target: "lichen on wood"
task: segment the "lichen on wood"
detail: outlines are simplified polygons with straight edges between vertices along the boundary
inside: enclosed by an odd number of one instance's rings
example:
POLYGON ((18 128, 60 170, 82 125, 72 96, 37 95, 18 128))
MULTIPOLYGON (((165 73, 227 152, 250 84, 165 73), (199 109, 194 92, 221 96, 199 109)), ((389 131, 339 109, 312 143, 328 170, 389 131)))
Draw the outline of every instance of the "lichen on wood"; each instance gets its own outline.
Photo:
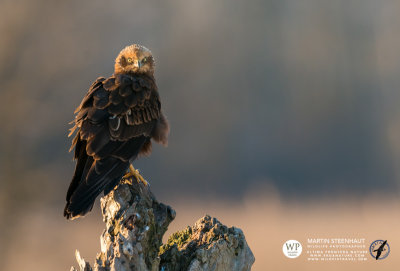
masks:
POLYGON ((197 221, 194 226, 190 226, 182 231, 174 233, 168 240, 166 244, 161 247, 160 252, 161 261, 160 264, 160 270, 171 271, 186 270, 190 271, 223 270, 238 270, 242 271, 249 270, 254 262, 254 257, 245 240, 244 234, 240 229, 233 227, 229 228, 221 223, 215 218, 207 215, 197 221))

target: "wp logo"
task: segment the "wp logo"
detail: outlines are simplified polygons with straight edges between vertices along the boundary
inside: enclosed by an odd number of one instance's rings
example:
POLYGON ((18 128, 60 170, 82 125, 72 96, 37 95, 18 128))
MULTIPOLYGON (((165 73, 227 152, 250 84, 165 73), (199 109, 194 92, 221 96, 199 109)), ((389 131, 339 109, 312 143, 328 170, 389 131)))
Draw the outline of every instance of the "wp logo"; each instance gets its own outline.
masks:
POLYGON ((288 240, 283 244, 283 248, 282 249, 285 256, 289 258, 296 258, 301 255, 302 251, 302 247, 301 243, 295 240, 288 240))

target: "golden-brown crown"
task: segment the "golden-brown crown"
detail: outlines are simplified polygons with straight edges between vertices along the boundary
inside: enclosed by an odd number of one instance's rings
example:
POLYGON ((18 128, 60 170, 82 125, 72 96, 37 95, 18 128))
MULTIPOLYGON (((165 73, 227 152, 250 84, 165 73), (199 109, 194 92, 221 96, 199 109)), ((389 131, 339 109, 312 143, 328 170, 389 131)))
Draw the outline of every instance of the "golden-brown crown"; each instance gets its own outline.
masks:
POLYGON ((153 74, 155 65, 153 57, 150 50, 143 46, 137 44, 133 44, 124 48, 117 57, 115 61, 115 73, 125 74, 134 73, 148 73, 153 74))

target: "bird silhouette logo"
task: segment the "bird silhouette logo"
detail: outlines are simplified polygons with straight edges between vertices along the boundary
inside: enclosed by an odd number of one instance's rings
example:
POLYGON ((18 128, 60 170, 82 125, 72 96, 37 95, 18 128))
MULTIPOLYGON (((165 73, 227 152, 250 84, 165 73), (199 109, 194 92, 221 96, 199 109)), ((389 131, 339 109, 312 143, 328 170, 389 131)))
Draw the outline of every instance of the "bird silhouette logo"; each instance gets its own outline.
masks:
POLYGON ((382 260, 386 258, 389 255, 390 251, 390 247, 386 240, 376 240, 370 244, 370 252, 371 256, 377 260, 382 260))

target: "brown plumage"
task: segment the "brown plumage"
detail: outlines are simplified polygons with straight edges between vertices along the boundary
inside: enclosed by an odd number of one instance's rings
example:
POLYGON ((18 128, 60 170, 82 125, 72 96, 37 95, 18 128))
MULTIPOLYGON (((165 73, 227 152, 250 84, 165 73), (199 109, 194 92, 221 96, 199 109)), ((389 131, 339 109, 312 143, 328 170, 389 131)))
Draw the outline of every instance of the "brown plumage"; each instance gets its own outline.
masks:
POLYGON ((154 76, 154 60, 149 50, 143 46, 132 45, 123 49, 116 59, 114 74, 108 78, 100 77, 92 84, 88 92, 75 112, 74 126, 71 130, 70 136, 76 131, 70 151, 75 149, 74 157, 77 161, 75 172, 66 196, 67 203, 64 210, 64 215, 68 220, 84 215, 92 209, 96 197, 103 191, 105 195, 110 192, 124 175, 132 162, 140 155, 149 155, 151 151, 151 139, 166 146, 168 140, 169 126, 166 118, 161 111, 161 104, 154 76))

